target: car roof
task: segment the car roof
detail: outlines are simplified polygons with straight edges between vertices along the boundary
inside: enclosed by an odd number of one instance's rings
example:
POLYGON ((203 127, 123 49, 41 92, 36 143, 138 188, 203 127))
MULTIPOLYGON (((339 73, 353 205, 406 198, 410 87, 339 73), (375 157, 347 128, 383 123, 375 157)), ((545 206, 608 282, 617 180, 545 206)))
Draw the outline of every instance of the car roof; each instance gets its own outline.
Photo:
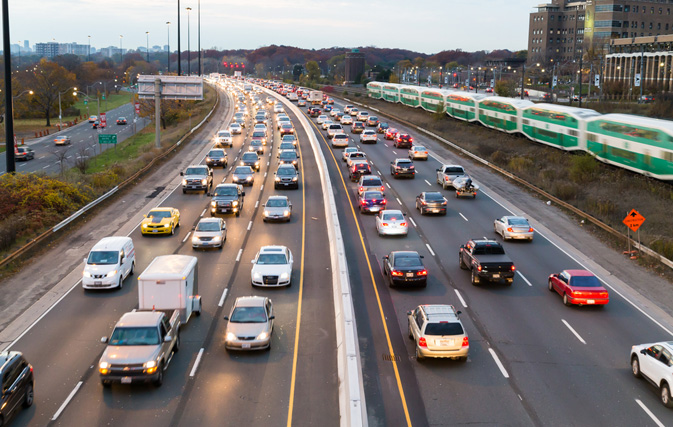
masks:
POLYGON ((294 166, 290 164, 282 164, 278 166, 278 169, 283 169, 281 168, 287 169, 291 168, 296 171, 296 170, 294 166))
POLYGON ((118 250, 122 248, 125 244, 132 241, 130 237, 120 236, 110 236, 103 238, 93 246, 92 250, 118 250))
POLYGON ((198 223, 203 223, 218 222, 223 221, 222 218, 212 217, 203 217, 205 218, 201 218, 198 223))
POLYGON ((264 305, 266 298, 259 296, 243 296, 239 297, 235 300, 234 307, 261 307, 264 305))
POLYGON ((4 351, 0 352, 0 371, 3 371, 6 364, 8 362, 12 360, 16 357, 18 356, 22 356, 22 353, 17 351, 4 351))
POLYGON ((269 196, 267 200, 278 199, 288 200, 290 199, 286 196, 282 195, 271 195, 273 196, 269 196))
POLYGON ((131 326, 142 326, 155 325, 158 321, 163 312, 159 311, 135 311, 133 312, 125 313, 118 322, 116 326, 126 327, 131 326))
POLYGON ((594 276, 594 274, 586 270, 565 270, 565 272, 569 274, 571 276, 594 276))
POLYGON ((403 215, 402 211, 400 210, 387 209, 380 212, 383 214, 401 215, 403 215))
POLYGON ((419 307, 425 312, 427 316, 429 321, 450 318, 454 318, 457 322, 458 320, 457 314, 454 306, 445 304, 426 304, 419 307))
POLYGON ((377 179, 377 180, 381 181, 381 178, 379 176, 373 175, 363 175, 362 177, 361 175, 361 180, 377 179))
POLYGON ((156 207, 152 209, 151 208, 150 212, 167 211, 170 211, 174 208, 168 207, 156 207))
POLYGON ((268 245, 266 246, 262 246, 259 251, 261 253, 277 253, 285 251, 287 248, 286 246, 278 245, 268 245))
POLYGON ((233 187, 238 188, 239 186, 238 184, 228 183, 222 183, 224 184, 219 184, 216 186, 216 190, 218 188, 233 187))

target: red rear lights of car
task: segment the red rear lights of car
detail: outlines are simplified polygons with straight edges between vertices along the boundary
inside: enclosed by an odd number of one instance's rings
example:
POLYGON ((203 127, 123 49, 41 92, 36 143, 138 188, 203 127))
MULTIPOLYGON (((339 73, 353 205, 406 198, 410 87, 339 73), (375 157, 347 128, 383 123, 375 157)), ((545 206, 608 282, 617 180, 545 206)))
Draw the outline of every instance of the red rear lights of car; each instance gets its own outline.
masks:
POLYGON ((403 273, 395 270, 392 270, 391 273, 392 276, 395 277, 399 277, 403 276, 403 273))
POLYGON ((381 186, 381 192, 385 191, 384 190, 384 186, 381 186))
POLYGON ((608 298, 608 292, 602 291, 604 292, 600 292, 599 294, 601 298, 608 298))
POLYGON ((511 267, 511 271, 516 271, 516 268, 513 264, 511 267))
POLYGON ((421 347, 427 347, 427 343, 425 337, 420 337, 419 340, 418 345, 421 347))
POLYGON ((513 231, 512 227, 508 227, 507 230, 509 232, 513 232, 513 231))
POLYGON ((482 267, 480 264, 477 268, 478 271, 482 271, 482 267))
POLYGON ((383 228, 384 227, 388 227, 390 225, 387 223, 382 223, 383 228))
POLYGON ((383 199, 382 202, 383 205, 386 205, 387 204, 387 200, 385 199, 383 199))
POLYGON ((462 343, 462 347, 468 347, 469 345, 469 339, 466 335, 463 339, 462 343))
POLYGON ((534 232, 534 229, 531 227, 530 226, 528 232, 532 232, 530 233, 534 232))
POLYGON ((424 269, 420 271, 417 273, 419 276, 427 276, 427 270, 424 269))
POLYGON ((400 226, 405 227, 407 226, 407 223, 406 222, 402 222, 400 225, 400 226))
POLYGON ((359 189, 360 192, 363 192, 364 191, 364 187, 361 186, 359 189))

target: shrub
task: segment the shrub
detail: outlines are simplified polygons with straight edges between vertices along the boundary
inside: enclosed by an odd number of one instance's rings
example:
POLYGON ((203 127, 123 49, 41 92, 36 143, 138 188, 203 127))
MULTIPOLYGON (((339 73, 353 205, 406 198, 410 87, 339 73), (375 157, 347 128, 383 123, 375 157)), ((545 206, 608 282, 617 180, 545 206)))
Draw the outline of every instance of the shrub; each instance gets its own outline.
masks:
POLYGON ((581 155, 572 156, 571 163, 569 171, 570 177, 573 182, 580 183, 589 181, 594 179, 599 167, 597 162, 591 154, 583 154, 581 155))
POLYGON ((524 157, 516 156, 509 160, 508 167, 512 172, 521 174, 533 168, 534 165, 531 159, 524 157))
POLYGON ((650 248, 660 254, 669 259, 673 259, 673 242, 670 238, 660 237, 650 243, 650 248))
POLYGON ((490 157, 490 161, 495 164, 500 165, 504 165, 506 164, 508 160, 508 156, 500 150, 497 150, 491 154, 490 157))
POLYGON ((551 193, 560 199, 567 202, 576 199, 578 194, 577 188, 574 184, 560 182, 556 182, 552 187, 551 193))

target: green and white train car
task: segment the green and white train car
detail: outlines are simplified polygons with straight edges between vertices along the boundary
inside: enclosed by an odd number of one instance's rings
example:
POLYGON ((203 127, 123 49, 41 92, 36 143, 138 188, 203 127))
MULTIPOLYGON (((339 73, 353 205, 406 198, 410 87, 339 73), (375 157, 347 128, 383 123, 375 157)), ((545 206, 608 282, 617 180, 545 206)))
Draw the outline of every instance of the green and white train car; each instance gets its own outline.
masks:
POLYGON ((367 87, 367 93, 370 98, 379 99, 383 98, 382 97, 382 90, 383 84, 380 82, 369 82, 366 87, 367 87))
POLYGON ((400 89, 401 85, 396 84, 392 83, 384 83, 382 86, 382 99, 387 101, 396 103, 400 102, 400 89))
POLYGON ((545 104, 541 103, 522 109, 521 132, 531 140, 569 151, 576 150, 586 150, 585 141, 586 121, 601 114, 593 110, 552 104, 545 104))
POLYGON ((523 109, 536 104, 526 100, 503 97, 491 96, 483 99, 479 102, 478 119, 484 126, 510 133, 515 133, 520 132, 521 117, 523 109))
POLYGON ((469 93, 456 91, 445 96, 445 106, 446 114, 456 119, 472 122, 477 120, 477 113, 479 101, 487 97, 485 94, 469 93))
POLYGON ((445 112, 445 100, 446 96, 454 92, 453 90, 440 89, 432 88, 428 88, 421 91, 421 108, 427 111, 432 112, 437 112, 437 106, 442 104, 444 105, 443 109, 445 112))
POLYGON ((420 107, 420 95, 423 89, 419 86, 404 85, 400 87, 400 103, 404 104, 404 105, 417 108, 420 107))
POLYGON ((608 114, 590 118, 587 122, 586 141, 587 151, 593 154, 598 159, 604 162, 663 180, 673 180, 673 122, 669 121, 630 115, 618 114, 608 114))

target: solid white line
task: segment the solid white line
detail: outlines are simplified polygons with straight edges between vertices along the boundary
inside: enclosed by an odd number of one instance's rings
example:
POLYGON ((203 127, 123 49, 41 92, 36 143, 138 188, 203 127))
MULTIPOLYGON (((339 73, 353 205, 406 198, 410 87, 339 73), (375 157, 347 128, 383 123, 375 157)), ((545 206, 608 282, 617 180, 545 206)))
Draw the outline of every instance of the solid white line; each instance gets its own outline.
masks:
POLYGON ((426 247, 427 247, 432 256, 435 256, 435 254, 430 245, 426 243, 426 247))
POLYGON ((468 219, 461 213, 458 214, 466 221, 468 221, 468 219))
POLYGON ((228 292, 228 288, 225 288, 220 300, 218 304, 218 307, 222 307, 223 305, 228 292))
POLYGON ((57 420, 57 419, 64 410, 69 403, 73 398, 82 385, 84 381, 79 381, 75 387, 71 392, 63 403, 59 408, 52 418, 51 420, 53 421, 57 420))
POLYGON ((259 200, 257 200, 255 204, 255 209, 258 208, 259 202, 259 200))
MULTIPOLYGON (((49 165, 46 165, 46 166, 42 168, 45 169, 49 167, 49 165)), ((56 163, 55 165, 57 165, 56 163)))
POLYGON ((191 230, 185 237, 182 242, 185 243, 186 241, 189 237, 191 233, 191 230))
POLYGON ((649 415, 652 420, 660 427, 665 427, 665 425, 647 408, 639 399, 635 399, 636 403, 645 411, 647 415, 649 415))
POLYGON ((415 222, 412 217, 408 217, 410 221, 414 227, 418 227, 417 226, 415 222))
POLYGON ((574 330, 566 320, 562 319, 561 318, 562 321, 565 325, 576 337, 581 343, 586 344, 585 340, 574 330))
POLYGON ((236 258, 236 262, 239 262, 240 261, 243 250, 241 249, 240 248, 238 254, 236 258))
POLYGON ((426 180, 423 180, 430 186, 432 186, 432 184, 426 180))
POLYGON ((261 192, 263 190, 264 186, 265 185, 261 185, 260 190, 261 192))
POLYGON ((202 357, 204 350, 204 348, 201 348, 198 353, 193 367, 190 373, 190 377, 194 377, 197 369, 202 357))
POLYGON ((389 184, 386 182, 386 186, 389 188, 391 188, 389 184))
POLYGON ((460 293, 457 289, 455 289, 455 293, 456 293, 460 301, 464 308, 466 308, 468 307, 465 301, 460 293))
POLYGON ((202 217, 204 216, 207 210, 207 209, 208 208, 204 209, 200 215, 202 217))
POLYGON ((521 272, 517 270, 516 272, 528 285, 528 286, 532 287, 532 286, 531 282, 526 279, 526 278, 521 272))
POLYGON ((247 228, 248 231, 251 229, 253 222, 251 221, 250 220, 247 228))
POLYGON ((402 203, 399 198, 396 198, 396 199, 398 203, 398 204, 402 205, 402 203))
POLYGON ((494 350, 491 348, 488 349, 494 360, 500 370, 502 374, 505 378, 509 378, 509 375, 505 368, 502 364, 494 350))

